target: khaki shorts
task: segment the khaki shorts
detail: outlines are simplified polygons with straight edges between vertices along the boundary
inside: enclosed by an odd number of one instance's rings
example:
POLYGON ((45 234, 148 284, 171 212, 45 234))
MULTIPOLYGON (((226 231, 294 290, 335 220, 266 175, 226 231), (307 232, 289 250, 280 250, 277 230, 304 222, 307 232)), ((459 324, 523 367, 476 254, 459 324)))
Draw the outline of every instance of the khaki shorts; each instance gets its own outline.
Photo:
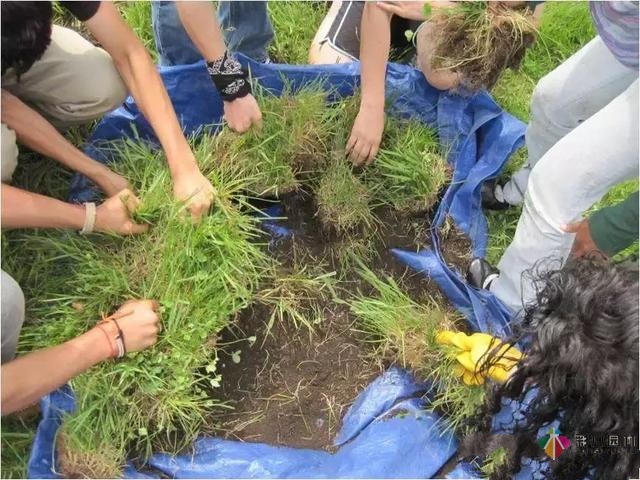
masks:
MULTIPOLYGON (((10 69, 1 77, 2 89, 11 93, 40 113, 58 128, 64 128, 85 123, 98 118, 122 104, 127 94, 127 90, 108 53, 93 45, 73 30, 53 25, 51 43, 40 60, 34 63, 32 67, 17 80, 14 70, 10 69)), ((1 178, 4 183, 10 181, 17 164, 17 156, 16 135, 4 122, 1 126, 2 155, 1 178)))

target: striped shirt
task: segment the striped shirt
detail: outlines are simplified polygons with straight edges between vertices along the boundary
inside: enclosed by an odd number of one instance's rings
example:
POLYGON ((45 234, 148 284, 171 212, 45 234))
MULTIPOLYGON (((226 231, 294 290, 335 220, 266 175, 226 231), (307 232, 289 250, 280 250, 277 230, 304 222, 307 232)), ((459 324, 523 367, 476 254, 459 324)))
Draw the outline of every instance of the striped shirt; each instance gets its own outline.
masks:
POLYGON ((590 9, 598 34, 612 53, 623 65, 637 70, 639 65, 639 56, 638 52, 639 42, 639 1, 590 1, 590 9))

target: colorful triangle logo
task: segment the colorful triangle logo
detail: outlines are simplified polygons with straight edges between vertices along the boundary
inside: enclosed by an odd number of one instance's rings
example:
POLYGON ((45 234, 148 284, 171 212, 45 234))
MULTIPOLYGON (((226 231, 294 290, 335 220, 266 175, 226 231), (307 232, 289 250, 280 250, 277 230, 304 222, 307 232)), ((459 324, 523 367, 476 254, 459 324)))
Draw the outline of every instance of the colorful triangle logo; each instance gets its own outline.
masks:
POLYGON ((552 428, 547 431, 547 435, 545 435, 538 440, 538 444, 553 461, 560 456, 564 450, 570 446, 570 442, 567 437, 561 435, 561 431, 555 428, 552 428))

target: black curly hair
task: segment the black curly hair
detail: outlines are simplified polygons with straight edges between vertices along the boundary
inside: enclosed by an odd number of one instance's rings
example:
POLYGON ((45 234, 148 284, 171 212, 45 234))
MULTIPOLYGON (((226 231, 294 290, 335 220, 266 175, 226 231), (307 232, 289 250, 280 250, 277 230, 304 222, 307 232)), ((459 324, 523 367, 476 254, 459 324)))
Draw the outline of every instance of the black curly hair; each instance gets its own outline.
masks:
POLYGON ((51 41, 52 21, 53 9, 50 1, 12 1, 2 0, 1 5, 1 70, 3 75, 10 68, 14 68, 18 78, 30 68, 44 53, 51 41))
MULTIPOLYGON (((532 389, 537 389, 537 394, 528 406, 523 424, 517 426, 514 435, 530 442, 535 440, 539 429, 555 420, 560 420, 560 430, 566 434, 637 436, 639 425, 638 415, 639 403, 638 383, 639 367, 639 312, 638 273, 624 270, 597 256, 571 260, 561 269, 537 274, 537 300, 524 309, 524 319, 508 343, 526 345, 525 357, 506 384, 493 387, 473 427, 482 431, 490 431, 490 417, 500 409, 504 397, 523 400, 532 389)), ((640 467, 640 456, 637 444, 632 450, 612 450, 605 448, 586 454, 576 447, 566 449, 550 466, 549 478, 572 480, 586 478, 614 480, 631 478, 637 474, 640 467)), ((489 353, 482 366, 486 369, 495 363, 498 351, 489 353)), ((508 462, 514 467, 502 478, 508 478, 519 469, 521 458, 508 462)), ((519 457, 523 449, 517 448, 513 453, 519 457)))

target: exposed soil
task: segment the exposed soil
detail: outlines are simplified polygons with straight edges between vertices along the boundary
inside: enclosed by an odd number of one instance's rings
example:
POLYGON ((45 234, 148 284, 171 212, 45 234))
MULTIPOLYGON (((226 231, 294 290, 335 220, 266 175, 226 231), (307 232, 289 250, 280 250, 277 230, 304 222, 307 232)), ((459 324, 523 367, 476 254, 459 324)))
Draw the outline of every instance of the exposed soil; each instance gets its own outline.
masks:
POLYGON ((360 391, 380 373, 380 368, 368 354, 368 348, 359 334, 353 331, 353 320, 344 307, 327 304, 323 323, 312 334, 304 328, 298 329, 290 322, 278 322, 265 338, 264 320, 268 315, 264 308, 257 307, 246 312, 239 320, 236 333, 241 338, 256 335, 255 343, 245 342, 232 349, 241 351, 241 361, 236 364, 231 357, 222 358, 220 368, 223 380, 221 396, 233 403, 235 410, 218 417, 219 427, 227 437, 250 441, 304 448, 328 448, 340 426, 341 419, 360 391))
MULTIPOLYGON (((298 328, 291 322, 278 322, 267 332, 266 324, 270 316, 270 308, 257 304, 242 313, 232 328, 226 331, 217 343, 220 353, 219 371, 222 376, 221 392, 216 392, 234 408, 211 419, 218 426, 214 433, 233 439, 304 448, 323 448, 331 451, 332 441, 340 427, 342 418, 359 393, 388 365, 372 355, 373 351, 364 334, 357 331, 356 320, 346 306, 327 299, 315 303, 323 312, 322 319, 311 332, 305 327, 298 328)), ((283 202, 288 218, 282 223, 294 231, 294 235, 273 246, 272 254, 282 261, 284 268, 291 268, 300 260, 324 264, 338 272, 342 288, 351 291, 359 289, 367 294, 369 287, 361 282, 356 272, 341 272, 335 253, 343 246, 344 239, 327 237, 315 216, 313 200, 303 192, 288 196, 283 202)), ((395 247, 416 250, 428 244, 428 217, 410 218, 399 216, 389 211, 375 212, 382 222, 376 240, 371 244, 376 253, 368 264, 373 271, 393 276, 415 300, 419 301, 427 296, 435 298, 445 311, 452 309, 432 281, 409 269, 395 259, 389 249, 395 247)))
POLYGON ((471 241, 467 235, 456 227, 452 219, 448 216, 445 222, 441 227, 440 231, 441 247, 441 254, 449 266, 457 270, 462 276, 466 275, 467 268, 473 257, 471 241))

